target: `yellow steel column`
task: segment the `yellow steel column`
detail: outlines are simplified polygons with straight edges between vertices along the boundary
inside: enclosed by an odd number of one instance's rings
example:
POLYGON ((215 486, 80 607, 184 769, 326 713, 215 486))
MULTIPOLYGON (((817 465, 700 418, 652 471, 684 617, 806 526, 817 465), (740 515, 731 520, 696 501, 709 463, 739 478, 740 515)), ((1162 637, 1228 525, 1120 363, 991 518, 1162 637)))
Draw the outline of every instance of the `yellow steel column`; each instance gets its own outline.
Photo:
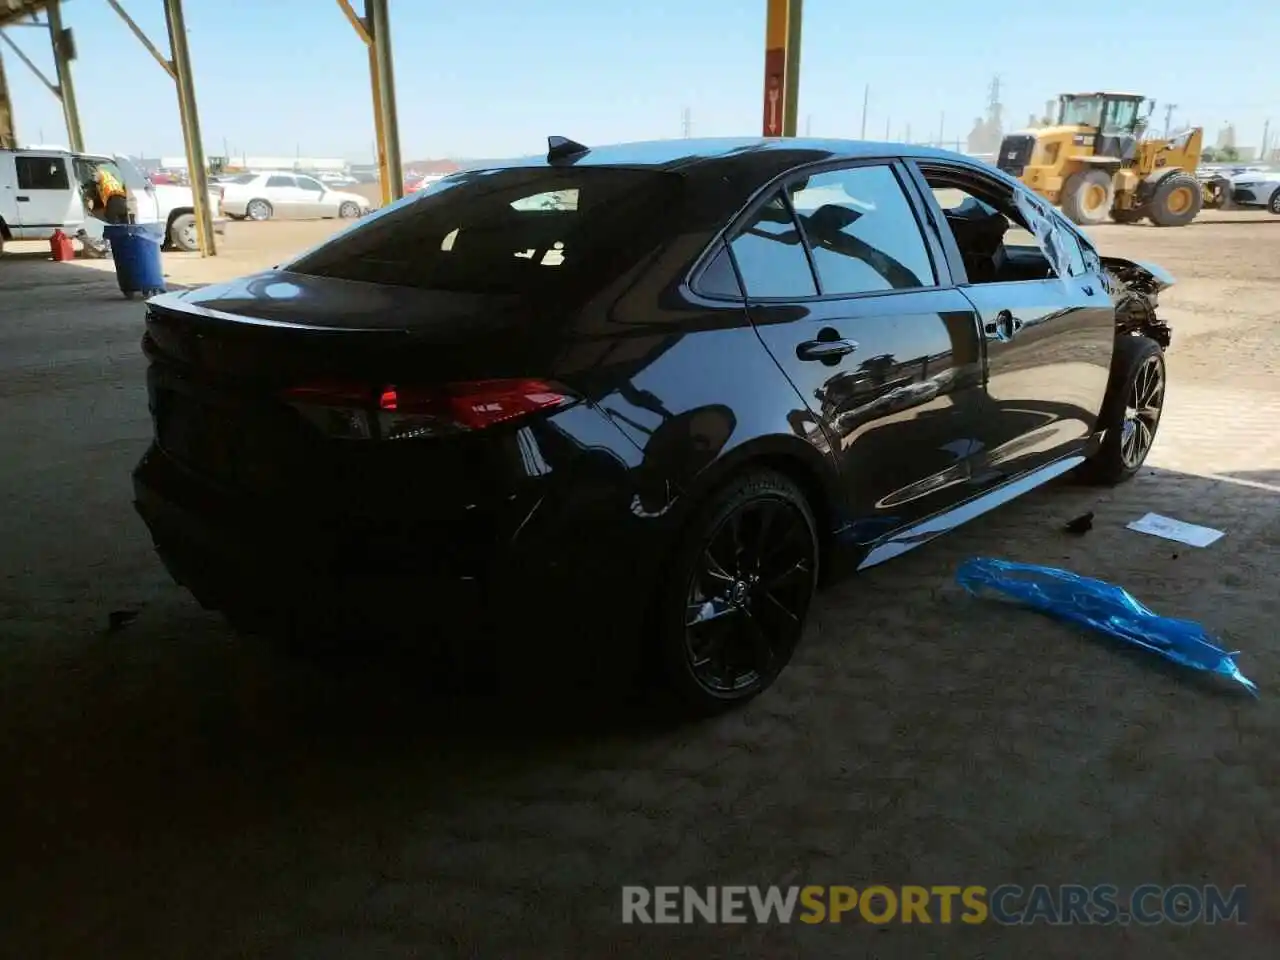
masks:
POLYGON ((387 151, 384 115, 382 107, 382 90, 378 66, 378 61, 374 46, 371 41, 367 47, 372 94, 374 106, 376 157, 381 196, 381 201, 384 206, 390 204, 395 198, 392 191, 391 177, 387 151))
POLYGON ((357 15, 349 0, 336 0, 361 40, 367 48, 374 114, 376 155, 375 159, 378 169, 378 176, 382 205, 388 205, 393 199, 390 186, 390 176, 388 171, 381 87, 377 59, 372 37, 372 25, 369 17, 362 18, 357 15))
POLYGON ((202 253, 206 256, 216 255, 206 164, 195 98, 190 56, 181 0, 164 0, 172 63, 175 76, 191 188, 193 196, 197 233, 202 253))
POLYGON ((770 137, 784 136, 795 137, 797 128, 799 73, 803 0, 767 0, 767 9, 763 119, 763 135, 770 137))
POLYGON ((372 37, 372 49, 376 75, 385 151, 385 168, 392 201, 404 197, 403 174, 399 137, 390 25, 387 0, 366 0, 366 21, 372 37))
POLYGON ((17 145, 15 123, 13 115, 12 104, 8 89, 4 65, 3 54, 0 54, 0 148, 7 149, 16 149, 17 145))
POLYGON ((51 38, 60 98, 62 102, 70 149, 74 152, 84 152, 83 135, 71 71, 71 61, 75 58, 71 33, 63 28, 60 8, 61 0, 52 0, 46 8, 47 23, 51 38))

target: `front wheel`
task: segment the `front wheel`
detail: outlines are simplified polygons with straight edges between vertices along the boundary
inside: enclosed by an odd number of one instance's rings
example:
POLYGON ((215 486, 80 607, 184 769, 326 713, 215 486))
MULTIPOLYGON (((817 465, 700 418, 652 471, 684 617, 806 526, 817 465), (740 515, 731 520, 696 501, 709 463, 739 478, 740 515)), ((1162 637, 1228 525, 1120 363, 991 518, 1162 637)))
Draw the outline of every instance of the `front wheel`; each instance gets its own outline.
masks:
POLYGON ((1166 369, 1163 349, 1155 341, 1143 336, 1122 336, 1116 341, 1108 389, 1097 427, 1106 431, 1102 447, 1080 468, 1081 477, 1087 481, 1104 485, 1114 485, 1131 479, 1143 465, 1155 440, 1165 401, 1166 369))
POLYGON ((1079 172, 1069 177, 1063 185, 1060 203, 1063 212, 1073 223, 1083 226, 1094 226, 1102 223, 1112 209, 1114 201, 1114 186, 1111 176, 1103 170, 1093 169, 1079 172))
POLYGON ((339 211, 339 217, 344 219, 357 218, 360 214, 360 209, 358 204, 349 201, 341 204, 339 211))
POLYGON ((1203 191, 1199 181, 1187 174, 1174 174, 1161 181, 1155 190, 1148 204, 1149 215, 1152 222, 1161 227, 1188 225, 1201 211, 1203 204, 1203 191))
POLYGON ((1271 213, 1276 215, 1280 215, 1280 188, 1277 188, 1273 193, 1268 204, 1268 208, 1271 213))
POLYGON ((671 566, 672 573, 659 598, 656 618, 664 670, 671 688, 685 707, 697 714, 712 714, 748 701, 770 686, 790 660, 801 636, 817 582, 819 557, 817 526, 804 494, 791 480, 770 470, 754 471, 723 487, 695 514, 671 566))

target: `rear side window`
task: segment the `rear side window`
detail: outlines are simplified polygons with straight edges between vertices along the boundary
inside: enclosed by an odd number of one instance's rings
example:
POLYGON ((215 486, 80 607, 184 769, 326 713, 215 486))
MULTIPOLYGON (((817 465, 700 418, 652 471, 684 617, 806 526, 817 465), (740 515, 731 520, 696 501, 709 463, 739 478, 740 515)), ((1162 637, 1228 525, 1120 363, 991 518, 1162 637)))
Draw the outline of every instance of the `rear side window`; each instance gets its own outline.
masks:
POLYGON ((732 241, 731 249, 749 297, 777 298, 792 298, 814 296, 818 292, 800 234, 789 208, 779 192, 763 205, 732 241))
POLYGON ((936 286, 936 280, 927 246, 907 196, 892 169, 885 165, 855 167, 816 174, 792 187, 791 201, 809 242, 823 294, 858 294, 936 286))
POLYGON ((375 283, 484 294, 530 294, 572 285, 603 285, 615 269, 627 269, 664 239, 681 197, 684 182, 679 175, 655 170, 602 167, 560 168, 531 167, 473 171, 453 176, 376 213, 285 267, 296 273, 375 283))
POLYGON ((66 163, 62 157, 15 156, 15 160, 18 188, 24 190, 69 190, 70 184, 66 163))
POLYGON ((266 185, 269 188, 281 188, 283 187, 292 188, 297 185, 294 177, 284 176, 271 176, 266 185))

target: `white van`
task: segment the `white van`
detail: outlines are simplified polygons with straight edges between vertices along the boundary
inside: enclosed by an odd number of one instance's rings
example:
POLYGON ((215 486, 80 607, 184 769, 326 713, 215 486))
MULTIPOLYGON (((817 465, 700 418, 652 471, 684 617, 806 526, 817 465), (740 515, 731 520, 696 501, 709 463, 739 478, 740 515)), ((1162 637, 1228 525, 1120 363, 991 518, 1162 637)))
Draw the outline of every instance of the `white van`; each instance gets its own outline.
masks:
MULTIPOLYGON (((48 240, 57 229, 73 237, 81 230, 94 239, 101 238, 105 222, 91 215, 84 197, 98 168, 104 166, 124 184, 129 194, 129 207, 137 223, 164 223, 168 247, 180 250, 198 250, 192 192, 188 186, 154 185, 125 157, 73 153, 59 148, 27 148, 15 150, 0 150, 0 250, 6 240, 48 240)), ((220 234, 225 228, 225 220, 220 213, 220 194, 211 188, 209 202, 215 214, 214 227, 220 234)))

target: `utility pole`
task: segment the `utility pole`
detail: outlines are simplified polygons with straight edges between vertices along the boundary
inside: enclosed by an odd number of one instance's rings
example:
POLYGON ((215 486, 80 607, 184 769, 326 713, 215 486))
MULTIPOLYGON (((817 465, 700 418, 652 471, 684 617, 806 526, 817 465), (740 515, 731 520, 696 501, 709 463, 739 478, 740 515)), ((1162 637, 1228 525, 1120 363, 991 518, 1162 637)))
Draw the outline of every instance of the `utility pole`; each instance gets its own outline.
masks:
POLYGON ((809 138, 812 134, 812 114, 806 116, 805 131, 805 136, 809 138))
POLYGON ((1270 129, 1270 121, 1269 118, 1264 122, 1260 155, 1259 159, 1263 162, 1267 162, 1269 153, 1270 129))
POLYGON ((885 135, 885 141, 887 142, 891 140, 891 121, 888 117, 886 120, 885 135))
POLYGON ((912 130, 911 125, 909 122, 906 126, 905 131, 904 141, 908 144, 912 144, 912 130))
POLYGON ((682 125, 683 137, 687 139, 691 137, 691 108, 685 107, 682 114, 682 125))
POLYGON ((866 136, 868 114, 869 96, 869 83, 864 87, 864 98, 862 112, 861 132, 860 139, 865 140, 866 136))
POLYGON ((1173 111, 1177 108, 1176 104, 1170 103, 1165 105, 1165 113, 1164 136, 1166 139, 1170 136, 1172 124, 1173 111))
POLYGON ((943 147, 943 142, 945 127, 945 112, 942 112, 940 116, 940 122, 938 140, 939 149, 943 147))

